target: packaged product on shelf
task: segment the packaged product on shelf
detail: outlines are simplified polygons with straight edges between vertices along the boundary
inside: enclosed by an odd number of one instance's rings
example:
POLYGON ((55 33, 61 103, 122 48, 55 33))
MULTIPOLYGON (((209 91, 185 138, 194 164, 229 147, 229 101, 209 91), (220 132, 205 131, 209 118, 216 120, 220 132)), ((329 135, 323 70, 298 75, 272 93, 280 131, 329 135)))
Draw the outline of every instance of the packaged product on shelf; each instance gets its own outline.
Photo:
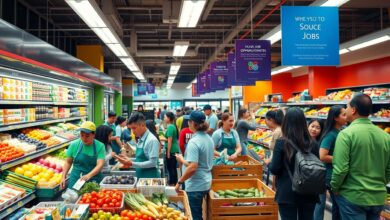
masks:
POLYGON ((4 163, 21 157, 25 155, 24 151, 20 149, 13 146, 11 146, 7 143, 3 141, 4 142, 0 143, 0 163, 4 163))
POLYGON ((6 143, 7 144, 23 151, 25 155, 36 151, 37 150, 37 146, 31 143, 29 143, 23 142, 15 138, 13 139, 11 139, 3 141, 2 143, 6 143))
POLYGON ((388 88, 367 88, 362 91, 363 93, 368 95, 374 100, 383 100, 390 99, 390 89, 388 88))

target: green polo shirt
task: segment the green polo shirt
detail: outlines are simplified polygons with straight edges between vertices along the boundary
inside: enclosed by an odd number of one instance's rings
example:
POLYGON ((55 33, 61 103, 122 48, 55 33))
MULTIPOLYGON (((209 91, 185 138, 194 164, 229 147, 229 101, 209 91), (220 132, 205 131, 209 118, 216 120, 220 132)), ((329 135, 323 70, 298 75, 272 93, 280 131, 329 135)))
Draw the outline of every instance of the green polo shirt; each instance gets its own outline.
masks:
MULTIPOLYGON (((166 131, 165 136, 168 139, 170 136, 172 139, 172 144, 171 148, 170 153, 175 154, 173 153, 178 153, 180 152, 178 142, 178 135, 177 130, 174 124, 169 124, 166 131)), ((168 141, 165 141, 165 148, 168 149, 168 141)))
POLYGON ((102 125, 105 125, 109 127, 113 130, 113 132, 112 136, 116 136, 116 128, 115 123, 111 124, 110 125, 107 121, 102 125))
MULTIPOLYGON (((77 139, 73 141, 72 142, 69 147, 66 151, 67 157, 75 159, 76 156, 79 149, 83 145, 81 139, 77 139)), ((97 159, 100 159, 105 160, 105 156, 106 152, 105 147, 103 143, 95 139, 94 142, 95 142, 97 159)), ((79 152, 90 156, 94 156, 94 152, 93 145, 84 145, 81 152, 79 152)))
POLYGON ((390 181, 390 135, 385 132, 376 126, 367 118, 361 118, 353 121, 349 127, 340 132, 337 138, 333 156, 333 169, 331 185, 334 192, 338 192, 351 203, 362 206, 371 206, 382 205, 385 203, 386 193, 385 185, 390 181))

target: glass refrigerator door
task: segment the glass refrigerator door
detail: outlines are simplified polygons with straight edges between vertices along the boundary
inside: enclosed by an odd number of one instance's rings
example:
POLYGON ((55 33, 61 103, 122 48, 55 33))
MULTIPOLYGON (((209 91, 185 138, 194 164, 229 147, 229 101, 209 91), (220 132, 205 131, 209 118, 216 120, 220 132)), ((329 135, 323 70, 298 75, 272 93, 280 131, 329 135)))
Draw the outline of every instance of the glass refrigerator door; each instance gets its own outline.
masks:
POLYGON ((108 120, 107 119, 108 111, 108 96, 106 95, 104 96, 103 107, 104 121, 108 120))

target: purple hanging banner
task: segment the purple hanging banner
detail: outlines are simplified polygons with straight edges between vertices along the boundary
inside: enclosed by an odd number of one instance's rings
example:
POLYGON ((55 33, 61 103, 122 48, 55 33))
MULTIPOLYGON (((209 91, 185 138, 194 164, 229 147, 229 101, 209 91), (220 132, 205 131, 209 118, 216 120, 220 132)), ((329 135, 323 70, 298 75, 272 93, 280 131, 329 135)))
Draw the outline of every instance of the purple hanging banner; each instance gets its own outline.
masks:
POLYGON ((207 78, 205 73, 203 73, 205 72, 201 73, 197 76, 199 77, 198 80, 198 88, 199 94, 205 94, 206 92, 207 86, 206 88, 207 84, 207 81, 206 83, 207 78))
POLYGON ((215 61, 210 64, 211 78, 211 87, 215 88, 215 90, 224 90, 226 87, 227 89, 227 84, 228 70, 227 61, 215 61))
POLYGON ((228 56, 227 67, 228 65, 228 87, 235 86, 255 85, 255 81, 253 80, 245 79, 247 80, 240 80, 240 81, 236 79, 236 73, 237 75, 236 68, 236 61, 235 54, 233 53, 229 53, 228 56))
POLYGON ((205 72, 205 73, 207 77, 207 90, 210 94, 210 92, 214 92, 216 91, 214 87, 213 89, 212 82, 212 74, 210 69, 207 69, 205 72))
POLYGON ((155 92, 155 86, 153 84, 149 83, 147 85, 147 90, 148 94, 154 94, 155 92))
POLYGON ((235 43, 236 69, 236 81, 242 81, 255 80, 264 81, 271 80, 271 48, 270 41, 266 40, 236 40, 235 43))
POLYGON ((137 85, 137 89, 138 95, 146 95, 147 89, 147 84, 145 83, 138 83, 137 85))

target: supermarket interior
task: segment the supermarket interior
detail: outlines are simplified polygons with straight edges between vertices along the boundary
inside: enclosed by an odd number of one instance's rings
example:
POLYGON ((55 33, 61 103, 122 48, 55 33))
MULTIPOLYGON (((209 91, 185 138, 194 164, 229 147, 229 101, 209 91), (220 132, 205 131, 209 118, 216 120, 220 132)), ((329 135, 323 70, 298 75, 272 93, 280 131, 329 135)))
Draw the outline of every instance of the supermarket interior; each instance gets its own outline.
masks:
POLYGON ((0 0, 0 219, 19 220, 228 220, 238 219, 261 220, 390 220, 390 0, 60 0, 0 0))

